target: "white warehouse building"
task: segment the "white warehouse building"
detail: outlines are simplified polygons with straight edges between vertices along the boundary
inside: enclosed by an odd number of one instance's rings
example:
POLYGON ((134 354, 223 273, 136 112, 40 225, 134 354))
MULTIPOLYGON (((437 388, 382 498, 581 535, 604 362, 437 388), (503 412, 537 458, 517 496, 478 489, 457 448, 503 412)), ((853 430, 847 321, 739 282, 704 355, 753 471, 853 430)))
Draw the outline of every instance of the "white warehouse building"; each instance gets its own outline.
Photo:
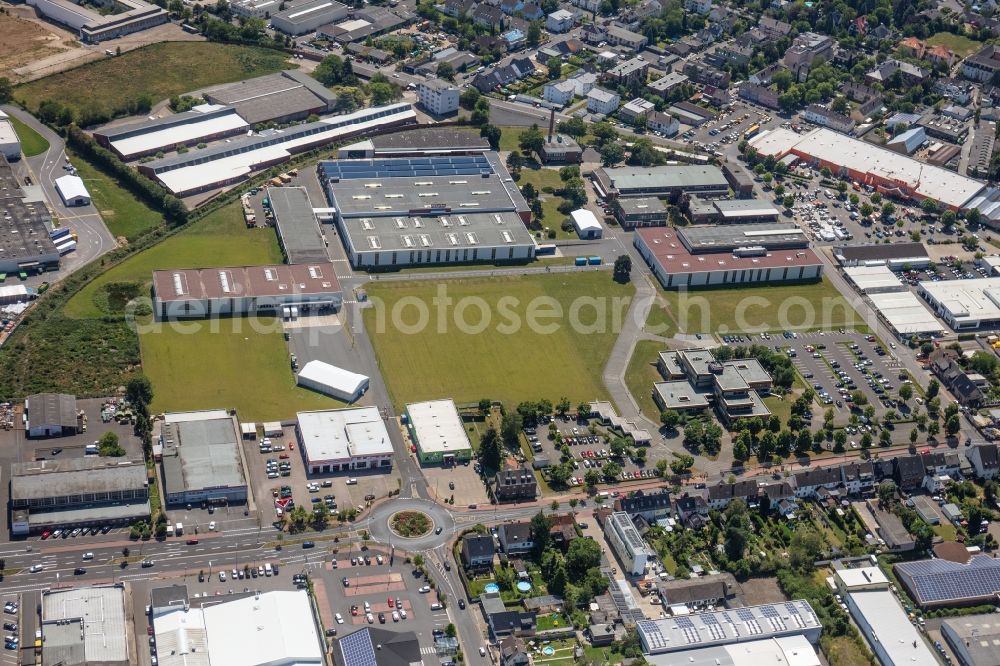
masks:
POLYGON ((91 204, 91 197, 84 184, 83 180, 79 176, 71 175, 65 175, 55 180, 54 184, 62 199, 66 206, 84 206, 91 204))
POLYGON ((14 129, 6 113, 0 110, 0 153, 9 161, 18 161, 21 157, 21 150, 19 138, 14 129))
POLYGON ((357 407, 345 409, 302 412, 297 413, 296 435, 310 475, 362 469, 388 469, 392 467, 393 447, 386 425, 377 407, 357 407))
POLYGON ((313 0, 313 1, 295 5, 277 13, 272 13, 271 22, 275 29, 292 36, 297 36, 315 32, 321 26, 335 22, 346 17, 349 11, 347 6, 335 0, 313 0))
POLYGON ((312 360, 305 364, 297 376, 297 385, 311 389, 349 403, 357 400, 366 392, 369 386, 369 377, 317 360, 312 360))

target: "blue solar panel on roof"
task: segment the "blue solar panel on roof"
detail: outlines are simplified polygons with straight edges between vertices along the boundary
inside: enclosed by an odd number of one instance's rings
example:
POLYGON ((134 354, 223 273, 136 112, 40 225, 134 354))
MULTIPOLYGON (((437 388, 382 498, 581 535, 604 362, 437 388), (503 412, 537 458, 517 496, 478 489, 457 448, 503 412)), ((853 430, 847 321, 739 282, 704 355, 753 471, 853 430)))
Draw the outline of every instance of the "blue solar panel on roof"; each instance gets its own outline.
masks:
POLYGON ((786 602, 784 605, 787 610, 792 613, 797 613, 799 612, 798 607, 794 604, 790 602, 786 602))
POLYGON ((694 625, 690 618, 684 617, 683 616, 675 618, 678 627, 682 628, 693 628, 694 625))
POLYGON ((769 618, 779 617, 780 613, 772 606, 765 606, 761 608, 761 612, 764 617, 769 618))
POLYGON ((753 613, 746 609, 735 609, 738 618, 742 621, 746 622, 753 621, 754 617, 753 613))
POLYGON ((706 614, 701 617, 703 623, 707 625, 718 625, 719 623, 716 617, 712 614, 706 614))
POLYGON ((340 641, 340 647, 345 663, 351 666, 377 666, 374 650, 370 637, 367 631, 361 630, 344 637, 340 641))

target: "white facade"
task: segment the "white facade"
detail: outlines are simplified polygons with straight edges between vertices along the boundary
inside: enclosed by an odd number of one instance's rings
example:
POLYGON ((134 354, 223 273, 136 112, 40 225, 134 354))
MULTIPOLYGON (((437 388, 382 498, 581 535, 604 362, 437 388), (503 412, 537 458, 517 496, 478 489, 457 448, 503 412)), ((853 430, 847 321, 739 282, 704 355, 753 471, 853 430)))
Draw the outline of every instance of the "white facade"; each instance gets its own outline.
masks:
POLYGON ((604 89, 594 87, 587 95, 587 110, 591 112, 606 115, 610 115, 616 111, 620 103, 621 99, 619 95, 604 89))
POLYGON ((603 228, 595 214, 589 210, 585 209, 579 209, 571 212, 571 216, 575 230, 580 238, 585 240, 602 238, 603 234, 603 228))
POLYGON ((256 18, 267 19, 280 11, 281 0, 244 0, 231 3, 230 8, 234 15, 244 18, 256 18))
POLYGON ((600 7, 600 0, 571 0, 571 4, 584 10, 590 12, 597 12, 600 7))
POLYGON ((687 11, 705 15, 711 12, 712 8, 712 0, 685 0, 684 7, 687 11))
POLYGON ((315 360, 307 362, 297 375, 297 384, 333 397, 346 402, 353 402, 361 397, 367 390, 369 386, 369 377, 343 369, 321 361, 315 360))
POLYGON ((272 15, 271 22, 275 29, 292 36, 297 36, 312 33, 321 26, 340 20, 348 15, 349 11, 347 6, 335 0, 315 0, 311 2, 302 3, 272 15))
POLYGON ((89 205, 91 201, 90 195, 85 186, 83 180, 79 176, 71 175, 65 175, 55 180, 55 184, 56 188, 64 202, 68 206, 76 206, 89 205))
POLYGON ((548 15, 545 26, 548 31, 556 33, 562 33, 567 32, 573 28, 575 21, 575 17, 573 13, 567 10, 561 9, 548 15))
POLYGON ((9 161, 15 161, 20 159, 21 155, 21 150, 19 138, 16 133, 11 122, 7 118, 6 114, 0 111, 0 153, 9 161))
POLYGON ((1000 322, 1000 278, 980 278, 967 280, 953 280, 938 282, 920 282, 918 288, 918 294, 931 305, 936 314, 955 330, 975 328, 1000 322))
POLYGON ((438 79, 428 79, 419 83, 417 88, 419 104, 433 114, 438 115, 447 115, 458 111, 460 93, 458 88, 449 82, 438 79))
POLYGON ((392 468, 393 446, 378 407, 359 407, 348 409, 302 412, 297 413, 297 436, 309 474, 317 474, 361 469, 392 468))
POLYGON ((626 572, 631 575, 636 576, 642 575, 645 571, 647 561, 653 556, 651 549, 646 545, 627 513, 623 512, 617 512, 609 516, 605 524, 605 532, 608 542, 615 551, 626 572))
POLYGON ((576 92, 576 86, 568 80, 547 83, 544 87, 542 96, 545 100, 557 105, 564 106, 573 100, 576 92))
POLYGON ((118 0, 115 4, 123 6, 125 10, 114 14, 102 15, 94 9, 68 0, 28 0, 27 4, 36 8, 39 13, 49 19, 78 31, 82 41, 93 43, 120 37, 153 27, 169 20, 167 12, 158 6, 139 0, 118 0))

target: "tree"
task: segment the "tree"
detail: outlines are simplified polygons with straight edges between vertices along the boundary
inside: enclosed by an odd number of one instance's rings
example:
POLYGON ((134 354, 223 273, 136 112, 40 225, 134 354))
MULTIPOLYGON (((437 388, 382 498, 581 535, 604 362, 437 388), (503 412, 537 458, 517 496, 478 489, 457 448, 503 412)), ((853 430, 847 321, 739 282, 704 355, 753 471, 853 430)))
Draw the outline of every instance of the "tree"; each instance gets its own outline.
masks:
POLYGON ((470 111, 474 109, 481 96, 481 94, 477 88, 473 86, 468 86, 461 94, 459 100, 461 106, 470 111))
POLYGON ((702 447, 705 441, 705 430, 704 426, 700 420, 691 420, 684 427, 684 444, 696 452, 702 447))
POLYGON ((448 62, 440 62, 437 68, 436 73, 438 78, 449 81, 454 81, 455 71, 453 65, 448 62))
POLYGON ((592 488, 597 486, 601 480, 601 475, 599 471, 595 468, 591 468, 585 473, 584 477, 584 481, 587 486, 592 488))
POLYGON ((926 398, 930 400, 936 397, 939 393, 940 385, 938 381, 934 379, 931 379, 928 384, 926 392, 926 398))
POLYGON ((356 83, 357 79, 353 72, 350 60, 344 60, 339 56, 334 54, 325 57, 317 66, 313 72, 312 76, 326 86, 348 86, 356 83))
POLYGON ((519 139, 519 148, 526 154, 539 153, 544 145, 544 137, 537 124, 533 124, 531 127, 523 131, 519 139))
MULTIPOLYGON (((473 112, 470 117, 470 123, 475 126, 484 126, 489 124, 491 108, 488 99, 484 98, 480 98, 476 103, 473 112)), ((497 146, 499 146, 499 132, 497 135, 497 146)))
POLYGON ((900 397, 904 402, 908 401, 912 398, 913 394, 913 388, 911 383, 903 383, 900 387, 898 392, 900 397))
POLYGON ((558 123, 558 128, 559 132, 576 137, 583 137, 587 132, 587 125, 581 118, 573 117, 569 119, 558 123))
POLYGON ((457 628, 453 623, 449 623, 445 629, 445 634, 449 637, 454 638, 457 634, 457 628))
POLYGON ((833 449, 837 452, 843 452, 846 443, 847 437, 846 432, 842 429, 838 429, 834 435, 835 449, 833 449))
POLYGON ((591 408, 589 403, 585 402, 581 402, 577 407, 577 419, 585 419, 589 417, 591 412, 591 408))
POLYGON ((8 77, 0 77, 0 104, 7 104, 13 99, 13 85, 11 81, 8 77))
POLYGON ((880 506, 887 507, 891 504, 895 497, 896 493, 896 485, 894 481, 890 480, 885 480, 878 485, 877 494, 880 506))
POLYGON ((487 430, 482 439, 479 452, 479 458, 485 470, 494 472, 500 469, 503 455, 500 438, 496 429, 491 425, 487 430))
POLYGON ((622 472, 621 464, 611 461, 606 463, 605 463, 602 469, 603 475, 606 481, 612 482, 618 479, 622 472))
POLYGON ((613 277, 617 282, 624 283, 628 283, 630 280, 630 275, 632 267, 632 261, 630 256, 626 254, 617 257, 614 264, 613 277))
POLYGON ((661 412, 660 416, 661 422, 668 430, 675 430, 680 419, 680 415, 676 410, 668 409, 661 412))
POLYGON ((938 434, 940 430, 940 424, 936 419, 928 422, 927 428, 928 436, 933 438, 938 434))
POLYGON ((909 434, 909 439, 911 444, 915 444, 919 436, 917 428, 912 428, 909 434))
POLYGON ((791 72, 786 69, 781 69, 772 76, 772 83, 775 85, 779 92, 784 93, 788 91, 794 81, 791 72))
POLYGON ((600 566, 602 552, 600 547, 594 539, 574 539, 570 541, 565 560, 566 571, 570 580, 579 581, 583 580, 589 570, 600 566))
POLYGON ((556 411, 559 415, 564 417, 569 411, 571 407, 571 404, 568 398, 564 396, 557 403, 555 407, 556 411))
POLYGON ((530 524, 530 530, 536 553, 541 554, 546 550, 551 542, 551 536, 550 532, 552 525, 551 520, 541 510, 532 517, 530 524))
POLYGON ((608 167, 618 164, 624 159, 625 153, 624 148, 620 143, 608 143, 601 147, 600 151, 601 161, 603 166, 608 167))
POLYGON ((933 199, 929 198, 925 198, 920 205, 922 210, 926 215, 931 216, 935 215, 938 211, 938 206, 937 202, 933 199))
POLYGON ((841 114, 845 114, 849 108, 849 104, 844 96, 839 96, 835 99, 834 99, 831 105, 831 110, 836 113, 841 114))
POLYGON ((516 411, 505 414, 501 420, 501 434, 504 445, 511 450, 518 450, 520 447, 520 433, 523 427, 523 416, 516 411))
POLYGON ((789 195, 784 197, 783 201, 783 205, 786 209, 790 210, 793 208, 795 201, 793 196, 789 195))
POLYGON ((748 532, 743 528, 734 524, 727 525, 724 548, 727 558, 732 562, 742 559, 748 539, 748 532))
POLYGON ((103 457, 121 457, 125 455, 126 451, 120 444, 118 435, 111 431, 107 431, 98 440, 99 455, 103 457))
POLYGON ((676 454, 676 458, 669 463, 669 465, 674 474, 680 475, 690 471, 694 464, 694 458, 687 454, 682 453, 680 454, 676 454))
POLYGON ((499 127, 489 124, 483 124, 480 131, 480 136, 486 139, 493 150, 498 150, 500 145, 501 135, 501 131, 499 127))
POLYGON ((528 45, 534 47, 540 43, 542 36, 542 29, 540 21, 532 21, 529 25, 526 37, 528 45))
POLYGON ((945 425, 945 432, 950 436, 954 436, 960 431, 961 427, 959 416, 956 413, 947 418, 945 425))
POLYGON ((861 205, 860 210, 861 217, 868 218, 873 214, 874 210, 873 206, 867 202, 866 202, 861 205))
POLYGON ((154 396, 152 385, 149 379, 143 375, 139 375, 129 380, 126 386, 126 399, 134 406, 141 405, 147 408, 152 401, 154 396))
POLYGON ((941 214, 940 219, 942 225, 947 229, 949 229, 954 226, 957 220, 956 214, 950 210, 946 210, 941 214))
POLYGON ((548 70, 549 80, 555 80, 560 78, 562 69, 562 60, 558 57, 550 57, 546 63, 548 70))
POLYGON ((801 526, 794 531, 788 550, 789 560, 793 567, 800 569, 811 566, 822 555, 824 544, 823 539, 817 531, 811 527, 801 526))

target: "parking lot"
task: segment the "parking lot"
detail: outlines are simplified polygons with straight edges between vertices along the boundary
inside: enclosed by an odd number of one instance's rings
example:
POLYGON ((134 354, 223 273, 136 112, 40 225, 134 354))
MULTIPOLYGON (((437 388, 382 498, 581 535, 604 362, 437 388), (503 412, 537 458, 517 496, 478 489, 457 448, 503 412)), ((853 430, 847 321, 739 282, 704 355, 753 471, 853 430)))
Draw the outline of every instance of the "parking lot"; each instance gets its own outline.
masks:
POLYGON ((710 121, 697 128, 691 128, 679 135, 678 139, 687 143, 699 143, 717 155, 721 155, 725 147, 730 144, 736 145, 743 139, 744 133, 754 125, 763 126, 774 123, 774 117, 766 112, 758 109, 754 109, 741 102, 737 102, 731 109, 723 112, 714 121, 710 121))
POLYGON ((489 503, 489 498, 483 480, 472 464, 464 465, 460 464, 452 467, 426 466, 422 468, 423 473, 427 480, 428 486, 438 498, 446 500, 454 496, 456 506, 463 506, 473 504, 479 505, 489 503))

